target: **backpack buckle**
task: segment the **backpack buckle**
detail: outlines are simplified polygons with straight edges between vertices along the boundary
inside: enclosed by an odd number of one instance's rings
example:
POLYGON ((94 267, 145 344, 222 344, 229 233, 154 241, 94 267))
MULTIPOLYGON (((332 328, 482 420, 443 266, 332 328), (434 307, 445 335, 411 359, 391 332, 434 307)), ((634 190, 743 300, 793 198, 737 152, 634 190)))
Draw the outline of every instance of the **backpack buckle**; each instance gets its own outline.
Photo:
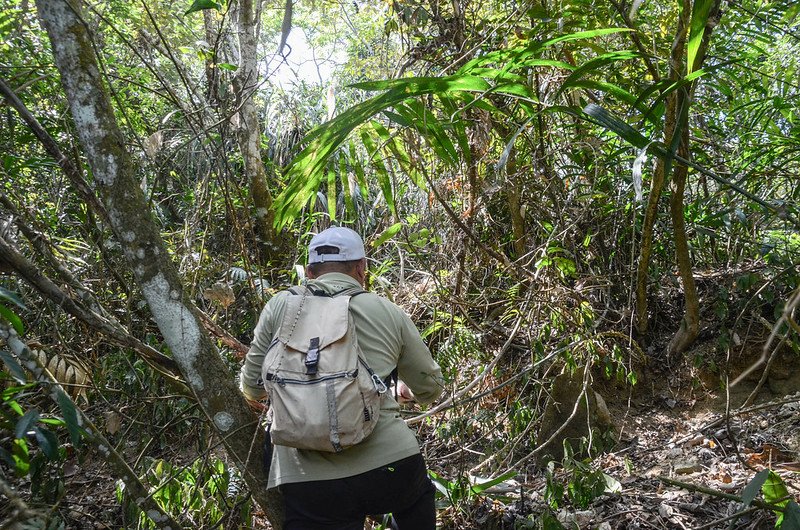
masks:
POLYGON ((309 349, 307 353, 305 361, 306 371, 306 375, 316 375, 319 361, 319 345, 320 341, 318 336, 310 339, 309 349))
POLYGON ((388 390, 385 383, 376 373, 372 373, 371 378, 374 386, 376 390, 379 394, 384 394, 388 390))

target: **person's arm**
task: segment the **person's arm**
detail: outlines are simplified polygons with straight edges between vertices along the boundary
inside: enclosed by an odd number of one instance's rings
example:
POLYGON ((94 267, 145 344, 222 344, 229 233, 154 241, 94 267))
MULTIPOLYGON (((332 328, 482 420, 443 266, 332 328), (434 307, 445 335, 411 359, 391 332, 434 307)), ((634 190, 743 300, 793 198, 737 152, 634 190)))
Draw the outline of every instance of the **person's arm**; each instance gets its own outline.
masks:
POLYGON ((261 383, 261 375, 263 360, 274 335, 276 319, 275 315, 280 296, 276 294, 266 305, 260 315, 259 320, 254 331, 254 338, 240 372, 240 388, 251 407, 257 410, 264 408, 257 402, 268 395, 261 383))
POLYGON ((443 389, 443 380, 440 367, 433 359, 429 350, 422 340, 414 324, 404 312, 402 318, 402 327, 403 349, 397 363, 399 379, 402 379, 402 384, 398 383, 398 398, 401 402, 414 401, 423 404, 430 404, 439 397, 443 389))

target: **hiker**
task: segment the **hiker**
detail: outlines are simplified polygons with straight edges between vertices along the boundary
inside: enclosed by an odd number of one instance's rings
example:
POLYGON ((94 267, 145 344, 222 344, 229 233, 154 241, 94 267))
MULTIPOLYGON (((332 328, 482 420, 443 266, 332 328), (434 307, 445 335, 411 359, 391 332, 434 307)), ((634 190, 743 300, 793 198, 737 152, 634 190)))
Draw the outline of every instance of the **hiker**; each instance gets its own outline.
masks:
MULTIPOLYGON (((288 314, 287 307, 303 307, 303 295, 316 302, 323 296, 336 303, 337 297, 349 296, 349 312, 365 366, 376 375, 376 388, 390 381, 394 371, 397 389, 381 394, 373 431, 352 447, 329 450, 299 449, 275 442, 269 467, 268 488, 279 487, 284 499, 284 529, 313 529, 362 530, 368 515, 392 513, 395 527, 404 530, 433 530, 435 526, 434 488, 428 476, 416 437, 400 416, 398 402, 432 403, 442 391, 441 372, 410 318, 397 306, 383 297, 363 291, 366 273, 366 261, 363 240, 354 230, 342 227, 332 227, 314 236, 309 245, 306 287, 296 287, 275 295, 265 306, 255 329, 253 342, 241 371, 241 388, 248 401, 255 409, 266 396, 262 378, 273 378, 268 368, 262 366, 271 346, 283 339, 302 333, 304 326, 320 325, 288 314)), ((312 337, 306 364, 326 355, 324 351, 317 354, 312 337)), ((311 385, 283 385, 301 393, 311 385)), ((292 408, 292 402, 280 409, 292 408)), ((319 319, 331 317, 324 313, 319 319)))

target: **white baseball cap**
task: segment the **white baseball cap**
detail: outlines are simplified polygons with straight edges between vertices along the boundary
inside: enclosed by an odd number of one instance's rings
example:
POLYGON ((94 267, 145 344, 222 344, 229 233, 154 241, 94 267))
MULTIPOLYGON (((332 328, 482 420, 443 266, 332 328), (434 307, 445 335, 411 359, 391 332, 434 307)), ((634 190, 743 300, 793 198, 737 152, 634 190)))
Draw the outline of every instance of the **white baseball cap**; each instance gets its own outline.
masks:
POLYGON ((353 261, 365 258, 365 251, 363 241, 359 234, 350 228, 342 227, 331 227, 314 236, 309 244, 308 255, 308 264, 331 262, 353 261), (320 254, 316 251, 320 247, 334 247, 339 252, 320 254))

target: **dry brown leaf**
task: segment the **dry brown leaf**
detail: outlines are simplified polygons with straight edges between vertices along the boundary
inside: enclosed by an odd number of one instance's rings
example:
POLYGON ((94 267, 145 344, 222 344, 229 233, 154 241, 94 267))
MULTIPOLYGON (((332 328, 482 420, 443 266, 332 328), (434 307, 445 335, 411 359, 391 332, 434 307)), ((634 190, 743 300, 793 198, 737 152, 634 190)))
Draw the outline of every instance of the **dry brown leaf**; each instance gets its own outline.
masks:
POLYGON ((226 283, 221 282, 217 282, 210 287, 204 290, 203 295, 206 299, 219 304, 225 309, 235 301, 235 295, 231 286, 226 283))
POLYGON ((89 371, 76 359, 70 356, 54 354, 49 356, 44 350, 33 350, 34 355, 36 356, 40 363, 53 377, 57 382, 61 384, 70 396, 74 399, 82 398, 84 402, 88 402, 87 389, 90 382, 89 371))

